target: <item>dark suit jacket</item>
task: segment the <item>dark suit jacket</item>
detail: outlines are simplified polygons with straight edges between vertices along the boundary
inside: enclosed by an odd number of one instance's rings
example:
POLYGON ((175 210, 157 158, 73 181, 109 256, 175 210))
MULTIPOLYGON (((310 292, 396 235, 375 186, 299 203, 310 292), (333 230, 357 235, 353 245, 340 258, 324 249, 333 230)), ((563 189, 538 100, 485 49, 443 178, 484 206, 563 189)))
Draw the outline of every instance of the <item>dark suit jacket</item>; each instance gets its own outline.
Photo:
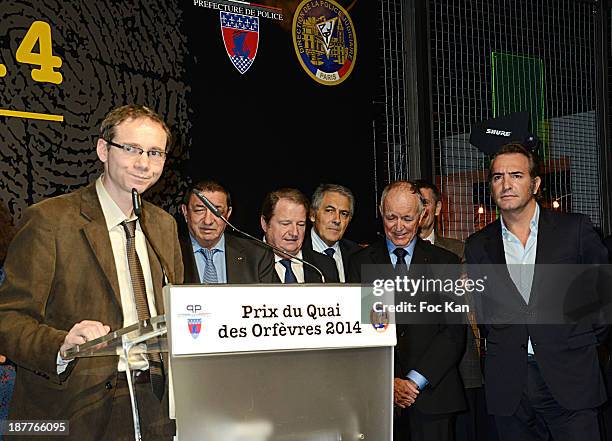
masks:
MULTIPOLYGON (((466 388, 473 388, 482 387, 483 381, 480 356, 478 352, 476 337, 471 327, 467 325, 467 333, 466 350, 459 367, 463 383, 466 388)), ((460 240, 444 237, 435 232, 435 246, 443 248, 458 256, 463 261, 464 259, 464 242, 460 240)))
MULTIPOLYGON (((568 409, 596 408, 606 400, 606 394, 598 363, 597 352, 598 338, 605 329, 600 325, 582 321, 576 324, 555 324, 545 325, 529 324, 527 317, 524 321, 507 324, 492 320, 484 324, 487 335, 487 350, 485 362, 485 386, 488 412, 498 415, 512 415, 517 409, 527 378, 527 340, 531 338, 539 368, 546 383, 558 403, 568 409)), ((606 249, 586 216, 576 214, 556 213, 542 208, 539 219, 536 264, 574 264, 607 263, 606 249)), ((529 303, 526 304, 504 265, 488 271, 499 271, 501 282, 482 296, 482 316, 487 320, 496 297, 505 298, 504 308, 509 314, 515 310, 519 313, 533 314, 545 294, 551 291, 552 278, 543 276, 542 271, 536 266, 529 303)), ((467 239, 465 253, 471 277, 485 264, 506 264, 500 220, 498 219, 467 239)), ((590 289, 587 282, 576 291, 579 296, 589 295, 590 289)))
MULTIPOLYGON (((70 439, 79 438, 79 433, 98 440, 108 421, 117 377, 118 356, 84 358, 73 361, 62 375, 57 376, 56 363, 57 353, 69 329, 82 320, 97 320, 116 330, 124 325, 116 268, 108 232, 94 183, 86 187, 69 194, 46 200, 27 209, 9 252, 5 265, 7 277, 0 289, 0 345, 2 352, 18 365, 19 372, 10 409, 10 419, 70 420, 70 439)), ((150 240, 148 252, 157 312, 163 314, 162 288, 163 280, 162 268, 151 246, 151 242, 158 252, 171 283, 182 283, 183 271, 175 221, 170 215, 145 201, 141 223, 150 240)))
MULTIPOLYGON (((339 281, 337 268, 333 259, 324 254, 313 251, 312 248, 308 248, 302 247, 302 259, 316 266, 323 274, 325 278, 325 283, 338 283, 339 281)), ((307 265, 303 265, 305 283, 322 283, 320 275, 314 269, 307 265)), ((276 271, 274 271, 274 283, 282 283, 276 271)))
MULTIPOLYGON (((396 349, 396 377, 405 379, 409 371, 414 369, 429 380, 429 385, 421 392, 414 405, 419 411, 429 414, 439 414, 456 412, 466 409, 465 395, 458 368, 459 363, 464 353, 466 341, 466 329, 464 325, 449 325, 442 322, 434 324, 397 324, 398 339, 396 349)), ((353 254, 349 264, 349 282, 354 283, 362 282, 367 283, 372 281, 361 279, 361 265, 384 264, 391 265, 385 238, 353 254)), ((411 262, 409 276, 413 277, 416 266, 423 267, 427 264, 459 264, 458 256, 418 238, 411 262)))
MULTIPOLYGON (((344 238, 339 241, 339 246, 341 251, 342 259, 345 274, 345 279, 347 278, 350 256, 361 248, 354 242, 344 238)), ((302 248, 305 248, 314 251, 312 243, 311 231, 307 231, 305 235, 304 242, 302 248)))
POLYGON ((448 238, 439 235, 435 232, 435 241, 434 245, 445 249, 451 252, 456 255, 462 259, 464 254, 464 242, 456 239, 448 238))
MULTIPOLYGON (((275 282, 274 274, 274 254, 268 249, 254 241, 225 233, 225 254, 227 281, 231 284, 249 284, 264 283, 269 284, 275 282)), ((184 282, 190 284, 199 284, 201 280, 198 271, 191 241, 187 228, 182 228, 179 237, 184 267, 184 282)))

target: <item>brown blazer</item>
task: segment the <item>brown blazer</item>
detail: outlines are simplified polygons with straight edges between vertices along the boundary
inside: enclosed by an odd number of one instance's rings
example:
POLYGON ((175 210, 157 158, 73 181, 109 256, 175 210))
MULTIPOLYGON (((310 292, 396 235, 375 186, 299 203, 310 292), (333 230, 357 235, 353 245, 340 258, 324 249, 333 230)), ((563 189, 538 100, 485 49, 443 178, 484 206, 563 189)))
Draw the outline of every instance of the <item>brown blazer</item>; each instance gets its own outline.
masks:
MULTIPOLYGON (((84 320, 98 320, 115 330, 122 327, 123 323, 120 293, 112 249, 102 210, 93 183, 72 193, 46 200, 27 209, 24 218, 10 247, 5 266, 7 277, 0 290, 0 351, 19 366, 9 418, 13 420, 26 419, 70 420, 70 439, 98 439, 108 421, 117 378, 117 356, 85 358, 72 362, 62 376, 56 374, 56 356, 67 332, 75 323, 84 320)), ((171 284, 182 283, 183 270, 175 220, 160 208, 145 202, 141 223, 149 238, 148 251, 157 311, 163 313, 162 289, 163 277, 161 266, 150 244, 158 251, 171 284)))

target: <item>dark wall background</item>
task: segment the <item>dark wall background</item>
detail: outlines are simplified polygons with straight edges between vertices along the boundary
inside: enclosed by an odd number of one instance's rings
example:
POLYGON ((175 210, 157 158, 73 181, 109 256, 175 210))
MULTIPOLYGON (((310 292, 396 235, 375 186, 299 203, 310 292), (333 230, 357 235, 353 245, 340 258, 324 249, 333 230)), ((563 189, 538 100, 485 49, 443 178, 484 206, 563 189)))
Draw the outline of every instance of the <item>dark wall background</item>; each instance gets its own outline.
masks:
POLYGON ((354 70, 347 80, 336 86, 321 85, 310 78, 299 64, 293 45, 291 28, 296 2, 283 2, 284 22, 261 19, 259 48, 253 66, 243 76, 231 65, 221 37, 219 12, 208 9, 186 7, 190 12, 184 15, 183 30, 193 65, 188 67, 190 90, 188 97, 191 109, 192 135, 191 158, 185 173, 196 180, 210 178, 223 182, 232 193, 234 205, 233 220, 254 234, 260 234, 259 213, 261 202, 267 192, 283 186, 297 187, 310 196, 320 182, 340 183, 351 188, 356 194, 358 212, 347 234, 363 241, 372 234, 374 218, 366 207, 374 205, 374 187, 372 121, 373 116, 372 103, 375 90, 377 58, 375 41, 376 25, 376 2, 360 0, 355 2, 338 2, 346 8, 353 4, 349 12, 355 26, 358 41, 357 58, 354 70))
POLYGON ((309 195, 320 182, 334 182, 349 186, 357 196, 357 213, 348 234, 357 240, 368 240, 376 228, 372 129, 373 109, 372 102, 377 80, 376 2, 365 0, 338 1, 348 10, 356 29, 359 51, 352 75, 339 86, 323 86, 312 80, 300 66, 293 47, 291 24, 297 0, 258 2, 283 8, 285 22, 261 19, 259 49, 253 66, 242 76, 232 65, 223 46, 218 11, 193 6, 193 1, 80 1, 70 2, 53 1, 9 2, 0 8, 0 62, 6 65, 8 74, 0 80, 0 108, 65 115, 63 123, 0 116, 0 201, 6 204, 18 220, 27 205, 77 188, 97 178, 101 168, 94 150, 97 129, 106 112, 129 101, 148 105, 161 113, 171 125, 178 140, 163 177, 147 197, 175 214, 187 179, 215 178, 227 186, 234 198, 234 222, 259 236, 259 205, 266 192, 282 186, 296 186, 309 195), (15 52, 31 24, 38 19, 51 24, 54 55, 62 57, 63 84, 37 83, 30 76, 31 66, 15 62, 15 52))

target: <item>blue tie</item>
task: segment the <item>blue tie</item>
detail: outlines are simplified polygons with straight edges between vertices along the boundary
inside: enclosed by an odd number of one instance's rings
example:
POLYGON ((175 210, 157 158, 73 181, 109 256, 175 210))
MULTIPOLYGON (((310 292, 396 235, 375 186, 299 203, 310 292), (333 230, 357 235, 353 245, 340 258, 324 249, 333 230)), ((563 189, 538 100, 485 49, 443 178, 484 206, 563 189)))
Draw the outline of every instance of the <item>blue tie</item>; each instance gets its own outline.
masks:
POLYGON ((200 251, 203 255, 205 260, 205 265, 204 276, 202 282, 208 284, 214 284, 218 283, 218 280, 216 268, 214 264, 213 257, 219 250, 215 249, 211 250, 206 248, 201 248, 200 251))
POLYGON ((330 247, 324 250, 324 253, 331 258, 333 258, 334 257, 335 249, 330 247))
POLYGON ((291 260, 289 259, 281 259, 280 262, 285 268, 285 272, 284 283, 287 284, 298 283, 295 275, 291 267, 291 260))

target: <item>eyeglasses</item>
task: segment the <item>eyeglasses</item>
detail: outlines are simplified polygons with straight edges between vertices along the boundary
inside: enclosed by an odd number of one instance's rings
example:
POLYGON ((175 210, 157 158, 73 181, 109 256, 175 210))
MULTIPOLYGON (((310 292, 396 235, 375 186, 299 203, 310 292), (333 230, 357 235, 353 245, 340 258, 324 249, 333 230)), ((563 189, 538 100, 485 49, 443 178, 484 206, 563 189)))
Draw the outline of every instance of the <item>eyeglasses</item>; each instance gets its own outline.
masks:
POLYGON ((117 143, 104 139, 104 141, 109 145, 121 149, 128 155, 131 157, 136 158, 140 156, 144 153, 146 153, 150 160, 158 162, 163 162, 166 158, 167 155, 165 151, 156 150, 154 149, 147 151, 139 147, 127 144, 121 144, 117 143))

